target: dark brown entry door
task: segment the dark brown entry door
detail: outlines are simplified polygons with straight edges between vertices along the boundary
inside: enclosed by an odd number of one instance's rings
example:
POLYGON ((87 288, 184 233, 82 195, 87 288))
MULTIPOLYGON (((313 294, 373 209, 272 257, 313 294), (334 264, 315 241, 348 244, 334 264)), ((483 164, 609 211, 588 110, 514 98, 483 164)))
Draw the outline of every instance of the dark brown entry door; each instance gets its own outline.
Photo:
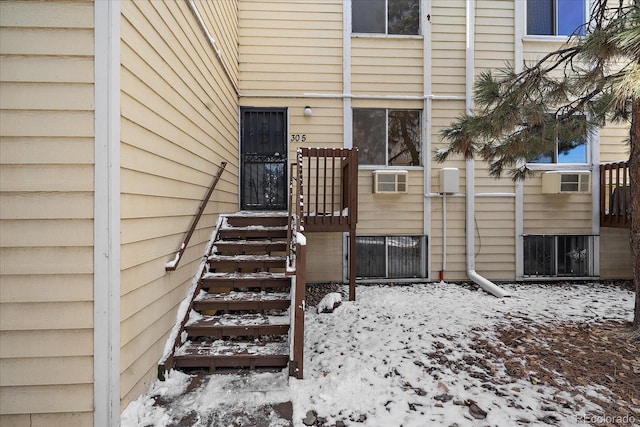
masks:
POLYGON ((287 210, 287 138, 286 109, 262 108, 241 108, 241 210, 287 210))

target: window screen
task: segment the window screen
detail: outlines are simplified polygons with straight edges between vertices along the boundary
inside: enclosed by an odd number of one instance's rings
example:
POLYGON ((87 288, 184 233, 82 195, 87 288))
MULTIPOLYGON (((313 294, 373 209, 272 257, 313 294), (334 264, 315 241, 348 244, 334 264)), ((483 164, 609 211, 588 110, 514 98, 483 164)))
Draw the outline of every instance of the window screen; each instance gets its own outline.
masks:
POLYGON ((395 279, 422 278, 426 276, 425 236, 356 236, 356 243, 357 258, 356 263, 356 277, 368 279, 374 278, 387 279, 395 279))
POLYGON ((581 26, 586 22, 586 0, 527 0, 527 34, 532 35, 561 35, 568 36, 574 34, 584 35, 584 27, 581 26))
POLYGON ((587 235, 525 235, 524 240, 524 275, 530 277, 588 277, 593 276, 594 267, 593 262, 594 240, 593 236, 587 235))
POLYGON ((352 33, 365 33, 399 35, 416 35, 420 33, 420 0, 352 0, 352 33))
POLYGON ((402 110, 368 109, 354 108, 353 113, 353 145, 359 149, 359 164, 364 165, 397 166, 420 166, 422 155, 421 120, 421 110, 402 110))

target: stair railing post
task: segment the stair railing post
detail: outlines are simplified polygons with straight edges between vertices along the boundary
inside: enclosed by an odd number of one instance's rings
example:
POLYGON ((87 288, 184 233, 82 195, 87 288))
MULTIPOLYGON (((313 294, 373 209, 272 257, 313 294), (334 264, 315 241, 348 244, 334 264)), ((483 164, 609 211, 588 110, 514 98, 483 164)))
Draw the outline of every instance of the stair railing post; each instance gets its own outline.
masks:
POLYGON ((306 303, 305 299, 306 287, 306 246, 299 243, 296 244, 296 265, 295 288, 295 302, 294 309, 295 315, 294 338, 294 355, 293 359, 296 363, 295 368, 295 376, 299 379, 303 379, 304 351, 304 322, 306 303))

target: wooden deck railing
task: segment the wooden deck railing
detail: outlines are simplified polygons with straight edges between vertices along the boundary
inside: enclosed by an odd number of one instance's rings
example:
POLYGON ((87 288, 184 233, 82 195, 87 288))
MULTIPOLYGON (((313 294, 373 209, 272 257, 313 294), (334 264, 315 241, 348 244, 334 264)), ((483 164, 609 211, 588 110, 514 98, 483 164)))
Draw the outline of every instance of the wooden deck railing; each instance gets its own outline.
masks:
POLYGON ((600 226, 605 227, 630 228, 631 220, 631 196, 628 164, 627 160, 618 162, 601 164, 600 167, 600 226))
POLYGON ((291 164, 290 179, 287 273, 295 279, 291 291, 291 330, 292 344, 290 374, 299 378, 303 378, 304 338, 304 314, 306 294, 306 234, 310 232, 349 232, 350 258, 349 299, 355 301, 355 236, 357 220, 358 166, 358 154, 357 149, 298 148, 296 161, 291 164))
POLYGON ((306 231, 316 231, 339 232, 354 229, 357 222, 357 205, 358 153, 357 149, 301 148, 302 166, 305 172, 304 183, 306 198, 304 221, 306 231))
POLYGON ((181 245, 173 260, 169 261, 165 266, 165 271, 174 271, 176 270, 190 240, 213 192, 228 162, 221 162, 217 172, 212 182, 200 204, 195 216, 190 227, 185 236, 184 240, 181 245))

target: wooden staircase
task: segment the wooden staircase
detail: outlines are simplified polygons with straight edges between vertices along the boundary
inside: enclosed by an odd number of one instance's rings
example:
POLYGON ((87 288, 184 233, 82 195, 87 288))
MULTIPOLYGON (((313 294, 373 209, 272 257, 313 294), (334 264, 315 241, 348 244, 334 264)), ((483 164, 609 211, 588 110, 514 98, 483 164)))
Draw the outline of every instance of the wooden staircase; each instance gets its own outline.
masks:
POLYGON ((290 319, 289 315, 291 278, 286 275, 287 228, 288 218, 286 212, 240 212, 235 214, 223 215, 207 257, 206 265, 200 277, 187 319, 183 323, 174 347, 174 352, 161 369, 203 370, 211 372, 224 368, 282 368, 288 365, 290 358, 290 344, 289 339, 290 319))
MULTIPOLYGON (((288 212, 242 212, 220 216, 216 229, 186 297, 179 309, 179 320, 171 331, 165 351, 158 364, 158 375, 161 380, 165 378, 165 372, 173 368, 212 371, 224 368, 289 368, 289 374, 302 380, 304 369, 304 336, 306 268, 306 234, 314 232, 349 232, 349 271, 356 271, 356 228, 358 213, 358 149, 302 148, 297 149, 295 162, 290 164, 288 212)), ((174 259, 164 266, 167 272, 176 270, 191 237, 226 164, 222 162, 174 259)), ((349 277, 349 300, 355 300, 355 274, 349 277)))

